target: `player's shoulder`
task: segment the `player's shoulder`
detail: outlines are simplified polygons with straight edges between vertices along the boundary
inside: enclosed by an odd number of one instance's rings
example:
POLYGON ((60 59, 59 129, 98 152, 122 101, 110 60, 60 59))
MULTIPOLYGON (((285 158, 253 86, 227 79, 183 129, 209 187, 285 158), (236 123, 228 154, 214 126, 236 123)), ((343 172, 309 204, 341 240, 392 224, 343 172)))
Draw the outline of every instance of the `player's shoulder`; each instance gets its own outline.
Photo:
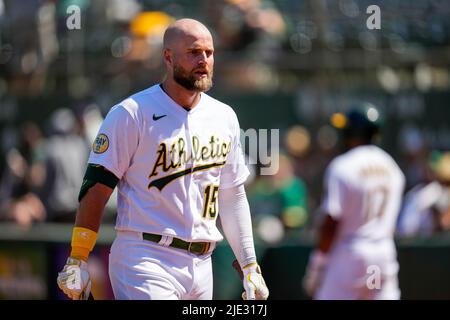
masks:
POLYGON ((155 84, 155 85, 133 94, 121 102, 124 106, 131 111, 136 112, 150 104, 155 100, 156 100, 161 93, 161 88, 160 90, 159 84, 155 84))
POLYGON ((348 154, 344 153, 344 154, 339 155, 332 159, 328 165, 327 170, 327 175, 330 175, 337 176, 347 171, 347 172, 349 171, 344 168, 348 168, 348 154))
POLYGON ((381 165, 386 169, 393 175, 399 179, 404 181, 404 175, 400 167, 390 153, 382 148, 376 145, 368 145, 363 147, 359 147, 359 154, 358 152, 359 163, 363 164, 366 163, 367 159, 371 159, 371 162, 375 162, 376 164, 381 165))
POLYGON ((355 162, 355 158, 357 158, 360 152, 359 148, 354 148, 342 153, 338 155, 332 159, 329 165, 329 168, 333 170, 340 170, 343 168, 349 168, 350 163, 354 163, 355 162))
POLYGON ((237 116, 233 108, 229 105, 205 93, 202 93, 202 99, 205 99, 205 103, 208 105, 207 108, 209 111, 222 115, 224 115, 232 119, 237 119, 237 116))
POLYGON ((135 93, 130 96, 129 99, 131 99, 135 100, 138 104, 142 104, 145 100, 154 98, 161 93, 160 85, 159 84, 155 84, 145 89, 135 93))
POLYGON ((330 163, 328 167, 329 172, 334 175, 341 175, 345 178, 355 172, 355 170, 348 170, 350 169, 354 169, 359 166, 361 162, 365 163, 365 158, 366 160, 370 151, 364 146, 358 146, 360 147, 353 148, 335 157, 330 163))
POLYGON ((119 112, 121 112, 117 110, 122 110, 127 112, 134 119, 138 118, 141 111, 144 106, 149 103, 158 92, 157 84, 148 88, 133 94, 129 96, 112 107, 110 112, 116 110, 119 112))
POLYGON ((403 175, 402 171, 400 167, 392 155, 385 150, 377 146, 374 146, 375 150, 379 153, 380 157, 382 157, 386 164, 391 167, 391 169, 396 171, 399 175, 403 175))

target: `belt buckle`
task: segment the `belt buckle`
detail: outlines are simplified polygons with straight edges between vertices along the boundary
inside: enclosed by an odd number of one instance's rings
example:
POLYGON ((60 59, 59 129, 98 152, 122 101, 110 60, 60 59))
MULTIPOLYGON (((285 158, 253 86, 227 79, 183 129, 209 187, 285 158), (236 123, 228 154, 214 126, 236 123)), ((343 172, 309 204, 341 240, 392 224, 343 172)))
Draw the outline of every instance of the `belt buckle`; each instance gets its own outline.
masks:
POLYGON ((200 255, 202 255, 206 253, 209 249, 209 243, 201 242, 190 242, 188 247, 188 251, 195 254, 200 255), (192 247, 192 244, 200 245, 200 244, 202 245, 202 249, 200 251, 196 251, 195 247, 196 246, 192 247))

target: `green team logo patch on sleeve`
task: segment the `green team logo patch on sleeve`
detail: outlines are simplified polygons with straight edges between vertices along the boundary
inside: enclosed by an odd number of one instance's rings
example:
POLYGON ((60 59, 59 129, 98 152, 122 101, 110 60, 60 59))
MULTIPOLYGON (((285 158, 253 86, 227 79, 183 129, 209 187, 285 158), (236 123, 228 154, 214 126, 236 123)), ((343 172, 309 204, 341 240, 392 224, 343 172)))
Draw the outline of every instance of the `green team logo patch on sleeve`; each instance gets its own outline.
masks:
POLYGON ((93 152, 99 154, 103 153, 108 149, 109 145, 109 141, 108 137, 104 134, 99 134, 96 138, 93 144, 93 152))

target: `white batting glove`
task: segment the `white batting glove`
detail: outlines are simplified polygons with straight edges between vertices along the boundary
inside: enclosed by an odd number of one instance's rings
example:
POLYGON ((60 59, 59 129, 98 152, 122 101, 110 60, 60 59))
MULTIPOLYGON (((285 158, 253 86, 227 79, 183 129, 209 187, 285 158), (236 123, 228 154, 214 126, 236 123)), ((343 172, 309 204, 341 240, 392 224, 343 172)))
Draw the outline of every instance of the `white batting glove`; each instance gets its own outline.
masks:
POLYGON ((59 287, 70 299, 75 300, 87 300, 89 296, 91 288, 91 280, 87 268, 87 264, 85 261, 69 257, 62 271, 58 273, 57 283, 59 287))
POLYGON ((323 279, 324 273, 326 267, 328 262, 328 255, 319 250, 314 250, 310 255, 308 263, 303 281, 303 287, 306 293, 311 297, 313 297, 315 293, 321 284, 323 279))
POLYGON ((261 269, 257 263, 253 263, 242 268, 243 274, 243 286, 245 290, 242 295, 243 300, 267 300, 269 295, 269 291, 264 280, 262 276, 261 269))

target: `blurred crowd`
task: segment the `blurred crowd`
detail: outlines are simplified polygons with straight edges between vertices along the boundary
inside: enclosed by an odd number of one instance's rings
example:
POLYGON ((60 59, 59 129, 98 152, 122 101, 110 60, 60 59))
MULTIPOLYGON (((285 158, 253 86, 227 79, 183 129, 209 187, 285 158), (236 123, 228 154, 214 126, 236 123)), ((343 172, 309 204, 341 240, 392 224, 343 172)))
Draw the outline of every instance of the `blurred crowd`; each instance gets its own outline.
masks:
POLYGON ((10 128, 3 137, 5 156, 0 177, 0 219, 4 221, 13 221, 23 227, 28 227, 37 222, 74 222, 75 213, 78 205, 78 195, 86 167, 90 146, 103 118, 97 108, 89 107, 82 114, 78 115, 69 108, 61 108, 52 113, 47 123, 43 127, 32 121, 26 122, 14 130, 10 128))
MULTIPOLYGON (((326 123, 326 115, 349 103, 349 97, 373 89, 383 91, 391 100, 374 101, 399 122, 405 121, 403 128, 391 127, 386 134, 387 140, 395 140, 398 147, 396 156, 408 180, 397 230, 399 236, 428 235, 450 229, 450 148, 449 135, 445 128, 439 139, 430 138, 430 134, 406 123, 421 120, 431 102, 419 97, 426 92, 450 92, 450 81, 448 48, 450 41, 450 5, 447 1, 424 0, 407 3, 402 1, 366 1, 344 0, 333 1, 207 0, 186 1, 136 0, 0 0, 0 219, 26 227, 41 222, 73 222, 77 205, 77 198, 90 147, 103 117, 112 105, 126 96, 161 80, 164 68, 160 56, 163 32, 173 19, 186 16, 201 20, 212 29, 216 48, 215 84, 212 95, 249 92, 269 98, 272 93, 282 92, 298 97, 297 119, 285 118, 291 125, 283 124, 279 170, 275 175, 254 175, 247 188, 257 236, 263 241, 274 243, 314 230, 315 211, 321 199, 323 170, 338 152, 337 136, 326 123), (383 28, 371 33, 366 27, 366 7, 377 3, 382 9, 383 28)), ((104 220, 114 223, 114 196, 104 220)), ((445 117, 433 115, 446 126, 445 117)), ((444 94, 442 99, 448 102, 449 96, 444 94)), ((238 115, 246 111, 237 109, 238 115)))

